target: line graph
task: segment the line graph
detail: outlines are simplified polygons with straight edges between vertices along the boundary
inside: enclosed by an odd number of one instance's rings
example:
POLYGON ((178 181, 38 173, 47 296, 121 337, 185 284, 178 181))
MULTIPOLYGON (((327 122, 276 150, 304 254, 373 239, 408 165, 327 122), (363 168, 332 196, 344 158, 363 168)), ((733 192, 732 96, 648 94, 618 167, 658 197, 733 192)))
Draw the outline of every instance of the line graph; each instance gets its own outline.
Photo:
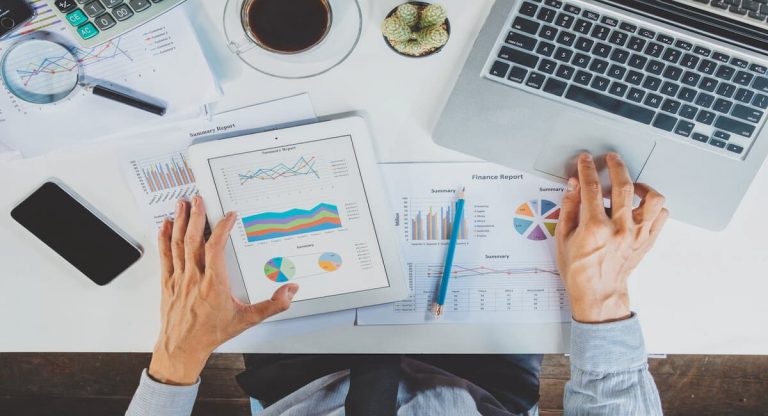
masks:
POLYGON ((315 167, 317 161, 315 157, 306 158, 305 156, 301 156, 296 162, 289 166, 283 163, 281 163, 269 168, 261 168, 238 174, 240 180, 240 184, 243 185, 249 182, 258 180, 265 181, 273 181, 281 178, 301 176, 313 176, 318 179, 321 177, 315 167))
POLYGON ((72 48, 69 53, 57 56, 43 57, 34 57, 37 62, 30 62, 22 69, 16 69, 17 74, 26 87, 37 78, 41 76, 48 77, 54 77, 58 74, 77 72, 79 69, 78 64, 84 67, 104 61, 116 59, 120 57, 125 57, 129 62, 134 60, 127 51, 120 46, 121 37, 114 40, 93 48, 84 49, 78 48, 72 48))
MULTIPOLYGON (((523 275, 533 275, 544 274, 552 276, 560 276, 557 268, 552 265, 527 265, 504 267, 492 267, 476 264, 457 264, 452 267, 451 278, 463 278, 488 276, 501 277, 507 277, 523 275)), ((428 278, 441 278, 443 270, 442 265, 423 265, 421 272, 428 278)))

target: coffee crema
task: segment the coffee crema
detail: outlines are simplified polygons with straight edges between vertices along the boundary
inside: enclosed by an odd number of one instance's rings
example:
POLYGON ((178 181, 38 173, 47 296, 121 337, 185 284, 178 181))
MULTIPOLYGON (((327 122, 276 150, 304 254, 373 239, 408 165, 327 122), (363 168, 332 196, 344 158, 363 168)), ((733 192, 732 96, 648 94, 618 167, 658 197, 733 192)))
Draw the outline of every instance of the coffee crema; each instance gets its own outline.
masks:
POLYGON ((255 42, 266 49, 282 53, 296 53, 308 50, 322 41, 329 30, 331 19, 331 10, 327 0, 250 0, 245 3, 243 11, 244 25, 246 30, 255 42))

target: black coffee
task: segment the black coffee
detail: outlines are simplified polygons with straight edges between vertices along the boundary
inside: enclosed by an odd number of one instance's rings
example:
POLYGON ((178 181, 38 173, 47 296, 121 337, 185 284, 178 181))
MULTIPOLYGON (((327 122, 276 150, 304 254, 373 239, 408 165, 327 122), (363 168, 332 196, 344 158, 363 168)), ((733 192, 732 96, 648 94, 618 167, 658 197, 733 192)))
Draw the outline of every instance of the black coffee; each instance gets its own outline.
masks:
POLYGON ((313 46, 322 40, 328 29, 330 22, 330 10, 326 0, 252 0, 247 6, 246 14, 248 26, 252 35, 266 48, 287 53, 293 53, 305 50, 313 46))

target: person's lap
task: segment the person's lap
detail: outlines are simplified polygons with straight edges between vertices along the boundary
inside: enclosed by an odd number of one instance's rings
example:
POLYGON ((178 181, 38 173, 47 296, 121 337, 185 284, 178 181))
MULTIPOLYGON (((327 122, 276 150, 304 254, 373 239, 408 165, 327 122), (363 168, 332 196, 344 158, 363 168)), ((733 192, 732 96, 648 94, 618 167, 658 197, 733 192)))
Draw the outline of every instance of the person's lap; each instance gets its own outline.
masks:
MULTIPOLYGON (((511 413, 522 413, 532 408, 539 401, 539 378, 542 356, 538 355, 406 355, 411 359, 417 360, 441 369, 471 382, 491 394, 511 413)), ((385 359, 390 361, 394 356, 364 355, 336 355, 320 354, 316 355, 288 354, 244 354, 246 370, 238 376, 238 382, 247 393, 265 403, 273 403, 312 381, 329 374, 350 368, 362 362, 385 359), (275 383, 275 378, 279 378, 280 383, 275 383)))

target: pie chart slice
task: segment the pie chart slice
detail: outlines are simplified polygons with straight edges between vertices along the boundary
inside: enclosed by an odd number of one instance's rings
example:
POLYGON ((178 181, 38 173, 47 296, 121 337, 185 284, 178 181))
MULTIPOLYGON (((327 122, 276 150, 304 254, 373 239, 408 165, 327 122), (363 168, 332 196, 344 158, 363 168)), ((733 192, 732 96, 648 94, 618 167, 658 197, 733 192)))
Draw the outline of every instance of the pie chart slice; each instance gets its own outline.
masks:
POLYGON ((276 257, 267 262, 264 267, 264 273, 267 278, 278 283, 282 283, 290 281, 296 274, 295 264, 287 258, 280 257, 276 257))
POLYGON ((336 253, 329 252, 322 254, 319 258, 318 263, 320 268, 327 272, 332 272, 338 270, 343 264, 341 256, 336 253))
POLYGON ((532 241, 544 241, 554 237, 560 213, 560 209, 557 203, 544 199, 536 199, 524 203, 517 207, 513 221, 513 225, 516 232, 525 238, 532 241))

